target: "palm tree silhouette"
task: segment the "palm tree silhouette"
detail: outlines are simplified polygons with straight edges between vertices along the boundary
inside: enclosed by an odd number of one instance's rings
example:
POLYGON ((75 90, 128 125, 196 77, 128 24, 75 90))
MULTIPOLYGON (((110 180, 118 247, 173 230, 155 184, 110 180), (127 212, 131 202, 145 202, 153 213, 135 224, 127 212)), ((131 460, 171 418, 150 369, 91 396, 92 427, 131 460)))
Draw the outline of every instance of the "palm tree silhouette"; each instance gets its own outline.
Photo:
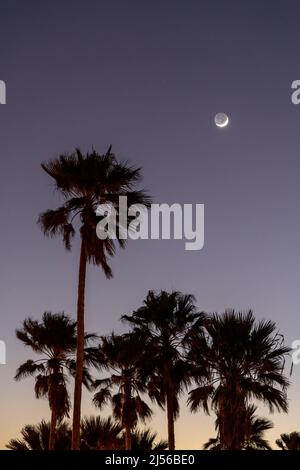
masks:
MULTIPOLYGON (((246 429, 247 429, 244 443, 242 445, 242 449, 247 450, 271 450, 270 444, 264 437, 264 433, 268 430, 273 428, 273 423, 269 420, 265 418, 257 417, 255 413, 257 409, 254 405, 250 405, 245 412, 247 413, 246 420, 246 429)), ((203 450, 221 450, 221 445, 219 437, 214 438, 210 438, 203 446, 203 450)), ((215 425, 217 430, 219 425, 218 419, 217 418, 215 425)))
POLYGON ((135 430, 132 434, 132 451, 138 451, 145 452, 153 450, 158 451, 166 450, 168 446, 168 442, 164 440, 157 441, 157 433, 153 432, 149 429, 145 429, 141 430, 135 430))
MULTIPOLYGON (((15 379, 19 380, 29 376, 35 377, 35 393, 37 398, 48 397, 49 405, 51 412, 51 420, 49 436, 49 450, 53 450, 55 446, 56 426, 65 416, 69 416, 70 406, 69 394, 67 389, 68 373, 74 376, 76 363, 75 361, 76 339, 76 323, 63 313, 53 314, 49 312, 44 312, 41 322, 29 318, 24 321, 21 329, 16 330, 16 337, 32 349, 35 353, 44 356, 37 360, 28 360, 19 367, 16 372, 15 379)), ((84 368, 84 382, 87 387, 92 380, 85 366, 84 368)), ((86 343, 94 338, 94 335, 85 335, 84 339, 86 343)))
POLYGON ((179 292, 170 293, 163 291, 157 294, 153 291, 149 291, 143 306, 136 311, 131 316, 125 315, 121 318, 132 326, 132 335, 136 337, 136 342, 144 345, 144 351, 141 368, 144 378, 147 383, 148 392, 151 399, 157 402, 161 408, 167 408, 168 431, 168 445, 170 450, 175 450, 175 437, 174 422, 179 414, 179 404, 178 399, 191 380, 190 370, 185 357, 185 345, 196 330, 200 338, 206 316, 202 313, 198 313, 194 304, 195 298, 191 295, 184 295, 179 292))
POLYGON ((300 450, 300 433, 295 431, 294 432, 288 433, 284 433, 280 435, 280 439, 276 439, 276 445, 282 450, 300 450))
MULTIPOLYGON (((11 439, 6 447, 11 450, 21 451, 28 450, 34 450, 38 451, 43 450, 49 450, 49 441, 51 424, 43 420, 36 425, 26 425, 21 430, 22 439, 11 439)), ((56 431, 55 450, 70 450, 71 444, 71 431, 69 427, 64 421, 58 424, 56 431)))
POLYGON ((95 354, 95 365, 100 369, 106 369, 111 371, 111 375, 107 378, 95 381, 93 386, 97 391, 93 399, 93 403, 100 409, 109 401, 112 406, 114 418, 121 423, 125 433, 125 450, 131 450, 132 446, 132 432, 140 418, 144 423, 146 419, 151 417, 152 412, 148 405, 141 399, 141 393, 146 391, 145 385, 139 375, 139 370, 137 366, 137 361, 139 357, 139 345, 129 337, 112 334, 110 337, 102 337, 101 343, 98 350, 95 354))
POLYGON ((276 324, 270 321, 261 321, 256 324, 252 311, 245 313, 236 313, 232 311, 228 311, 221 315, 213 314, 206 326, 210 338, 207 350, 203 354, 203 343, 202 338, 194 338, 189 356, 190 361, 195 365, 194 377, 198 386, 190 392, 188 401, 193 412, 197 411, 201 405, 207 413, 209 399, 218 419, 218 424, 220 444, 222 449, 238 450, 242 448, 247 434, 247 428, 246 411, 251 399, 261 401, 267 405, 272 413, 275 409, 286 412, 288 408, 286 390, 289 383, 283 372, 285 356, 291 349, 283 345, 282 337, 276 334, 276 324), (203 356, 209 373, 204 375, 203 356))
POLYGON ((102 418, 99 416, 91 416, 89 417, 84 417, 81 422, 81 449, 90 450, 119 450, 122 444, 122 438, 119 436, 122 432, 122 427, 120 423, 115 421, 110 417, 106 418, 102 418))
MULTIPOLYGON (((78 149, 73 153, 60 156, 56 159, 43 164, 42 167, 50 177, 54 179, 56 187, 66 202, 56 210, 49 210, 40 215, 39 223, 45 235, 52 236, 61 236, 67 250, 71 250, 71 240, 75 234, 74 218, 79 218, 79 230, 81 242, 78 282, 77 311, 77 351, 73 417, 72 449, 79 449, 80 443, 80 420, 84 351, 84 316, 86 276, 87 262, 102 267, 107 278, 112 277, 112 271, 108 263, 108 259, 115 254, 115 244, 111 236, 102 241, 97 237, 96 227, 99 220, 96 215, 96 208, 102 204, 114 207, 118 213, 119 196, 126 196, 128 205, 137 204, 149 205, 150 200, 143 191, 135 190, 136 186, 141 179, 141 173, 140 168, 130 167, 127 162, 118 163, 110 147, 105 155, 100 155, 94 151, 83 155, 78 149)), ((119 238, 118 229, 115 234, 121 247, 125 246, 125 240, 119 238)), ((119 228, 124 230, 124 226, 119 228)))
MULTIPOLYGON (((90 416, 82 419, 81 426, 81 450, 124 450, 125 446, 125 438, 121 425, 110 417, 106 418, 101 418, 98 416, 90 416)), ((36 425, 26 425, 21 430, 22 439, 11 439, 6 447, 11 450, 21 451, 34 450, 38 451, 49 449, 49 445, 50 423, 43 420, 36 425)), ((132 451, 151 451, 149 450, 161 451, 167 449, 167 442, 162 440, 157 442, 157 434, 149 429, 135 430, 132 434, 132 451)), ((67 423, 61 422, 57 427, 57 432, 55 444, 55 450, 71 450, 71 429, 67 423)))

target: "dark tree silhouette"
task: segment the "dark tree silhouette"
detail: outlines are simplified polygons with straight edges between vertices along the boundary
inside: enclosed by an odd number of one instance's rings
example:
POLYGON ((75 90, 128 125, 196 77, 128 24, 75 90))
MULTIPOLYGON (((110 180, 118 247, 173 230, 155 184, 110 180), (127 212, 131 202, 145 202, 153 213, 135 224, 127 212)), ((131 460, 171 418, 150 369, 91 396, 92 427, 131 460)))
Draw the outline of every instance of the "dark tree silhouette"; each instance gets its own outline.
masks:
MULTIPOLYGON (((242 445, 242 450, 271 450, 270 444, 264 437, 264 433, 268 430, 273 428, 273 423, 269 420, 265 418, 257 417, 255 413, 257 409, 253 404, 247 408, 246 413, 247 413, 246 420, 246 434, 244 443, 242 445)), ((219 437, 211 438, 204 444, 203 449, 206 450, 221 450, 221 446, 219 437)), ((216 421, 216 428, 218 431, 218 418, 216 421)))
POLYGON ((284 433, 280 435, 280 439, 277 439, 276 442, 277 446, 282 450, 300 450, 300 432, 299 432, 293 431, 295 432, 288 433, 284 433))
MULTIPOLYGON (((130 167, 127 162, 118 163, 110 148, 106 154, 100 155, 94 151, 84 155, 77 149, 74 153, 62 155, 56 159, 43 164, 42 167, 53 180, 64 201, 63 205, 55 210, 49 210, 40 215, 39 222, 44 234, 52 237, 61 236, 67 250, 71 249, 71 241, 76 232, 74 222, 77 218, 79 222, 79 230, 81 241, 78 282, 77 311, 77 351, 73 419, 72 449, 79 449, 80 441, 80 421, 84 350, 84 313, 86 276, 87 262, 102 267, 107 278, 112 277, 112 271, 108 263, 109 259, 115 252, 115 243, 111 236, 103 240, 97 237, 96 227, 99 220, 96 215, 96 208, 101 204, 105 204, 109 207, 114 207, 118 213, 119 196, 126 196, 128 205, 135 204, 149 205, 150 200, 143 191, 136 190, 137 185, 141 179, 141 172, 139 168, 130 167)), ((122 248, 126 240, 120 239, 118 229, 114 235, 122 248)), ((120 227, 121 231, 128 227, 120 227)))
POLYGON ((81 424, 81 449, 88 450, 117 450, 121 448, 122 444, 122 439, 121 435, 122 431, 122 427, 120 423, 115 421, 111 418, 102 418, 99 416, 90 416, 82 419, 81 424))
POLYGON ((206 316, 202 313, 198 313, 194 304, 195 298, 191 295, 184 295, 179 292, 168 293, 163 291, 157 294, 150 290, 143 306, 136 311, 131 316, 125 315, 121 318, 132 326, 132 334, 138 343, 144 345, 144 353, 141 362, 141 368, 147 387, 150 398, 158 403, 160 407, 167 409, 168 431, 168 445, 170 450, 175 450, 175 439, 174 422, 179 414, 179 404, 178 399, 189 384, 191 380, 189 365, 185 358, 185 345, 190 339, 191 335, 196 333, 201 337, 206 316))
MULTIPOLYGON (((43 450, 49 450, 50 423, 43 420, 38 425, 27 425, 22 428, 21 433, 22 439, 11 439, 6 447, 11 450, 21 451, 28 450, 34 450, 38 451, 43 450)), ((71 446, 71 431, 69 427, 66 423, 62 422, 57 426, 55 443, 54 450, 70 450, 71 446)))
POLYGON ((139 375, 139 370, 137 366, 137 361, 139 358, 139 345, 130 337, 115 335, 113 334, 109 337, 103 337, 100 345, 98 351, 95 351, 95 366, 101 370, 106 369, 110 371, 110 377, 94 381, 94 387, 97 391, 93 399, 93 403, 100 409, 109 401, 112 406, 114 418, 120 422, 125 433, 125 450, 131 450, 132 446, 132 433, 140 418, 143 422, 151 416, 152 412, 146 403, 142 399, 140 394, 146 391, 145 385, 139 375))
MULTIPOLYGON (((24 321, 21 329, 16 330, 16 335, 18 339, 31 348, 34 352, 42 357, 37 360, 28 360, 19 367, 16 373, 15 379, 19 380, 26 377, 31 376, 35 377, 35 393, 37 398, 45 397, 48 399, 51 412, 51 421, 49 437, 49 450, 53 450, 55 446, 56 426, 64 417, 69 416, 70 406, 69 394, 67 388, 68 374, 75 375, 76 323, 63 313, 53 314, 49 312, 44 312, 41 322, 29 318, 24 321)), ((85 366, 83 372, 84 383, 87 387, 91 381, 89 374, 85 366)), ((87 343, 95 338, 94 335, 85 335, 84 341, 87 343)))
POLYGON ((218 419, 218 424, 220 444, 222 449, 236 450, 241 449, 245 441, 247 430, 246 410, 252 399, 265 403, 272 413, 274 409, 286 412, 288 408, 286 392, 289 383, 283 372, 285 357, 291 349, 284 346, 281 337, 276 332, 276 324, 270 321, 261 321, 256 324, 252 312, 242 313, 228 311, 221 315, 214 314, 206 326, 209 337, 209 345, 204 355, 206 366, 209 370, 209 374, 203 374, 203 342, 201 337, 194 337, 189 357, 194 366, 194 377, 198 386, 189 393, 189 402, 192 412, 197 411, 201 406, 207 413, 209 399, 218 419))

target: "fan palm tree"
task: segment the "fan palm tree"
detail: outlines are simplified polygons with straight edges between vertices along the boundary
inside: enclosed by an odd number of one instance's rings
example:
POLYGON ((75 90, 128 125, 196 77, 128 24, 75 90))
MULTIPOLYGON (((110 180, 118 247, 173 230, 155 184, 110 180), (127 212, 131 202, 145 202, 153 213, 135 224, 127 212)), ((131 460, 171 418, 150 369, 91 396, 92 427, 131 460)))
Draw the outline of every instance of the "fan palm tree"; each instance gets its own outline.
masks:
MULTIPOLYGON (((31 376, 35 377, 35 393, 37 398, 46 397, 48 398, 51 414, 51 420, 49 436, 49 449, 53 450, 55 447, 56 429, 57 423, 61 421, 64 417, 69 416, 70 406, 69 394, 67 389, 68 373, 74 376, 75 372, 76 330, 76 323, 63 313, 53 314, 49 312, 44 312, 41 322, 29 318, 24 321, 21 329, 16 329, 16 337, 36 353, 43 356, 37 360, 28 360, 18 368, 15 377, 16 380, 31 376)), ((84 366, 84 381, 87 387, 91 380, 86 368, 84 366)), ((94 338, 94 335, 85 335, 85 343, 94 338)))
POLYGON ((300 450, 300 433, 295 431, 294 432, 288 433, 284 433, 280 435, 280 439, 276 439, 276 445, 282 450, 300 450))
POLYGON ((189 402, 192 412, 197 411, 202 406, 207 413, 209 399, 218 419, 220 445, 222 449, 236 450, 241 449, 245 441, 247 433, 247 415, 246 411, 252 398, 267 404, 271 412, 275 410, 287 412, 288 407, 286 392, 289 383, 283 372, 285 357, 291 349, 284 346, 282 337, 276 333, 276 324, 270 321, 260 321, 257 325, 252 312, 242 313, 228 311, 221 315, 214 314, 206 325, 210 340, 205 355, 206 364, 209 369, 209 374, 203 374, 203 343, 202 338, 194 338, 189 355, 190 360, 194 365, 194 376, 197 387, 189 392, 189 402))
POLYGON ((100 369, 106 369, 111 371, 111 375, 107 378, 95 381, 93 386, 97 391, 93 399, 93 403, 100 409, 109 401, 112 406, 114 418, 121 423, 125 433, 125 450, 131 450, 132 444, 132 432, 140 418, 144 423, 146 419, 151 417, 152 412, 148 405, 141 399, 141 393, 145 392, 145 385, 141 379, 138 372, 137 361, 139 357, 139 346, 129 337, 112 334, 110 337, 102 337, 101 343, 98 350, 98 359, 94 364, 100 369))
POLYGON ((88 450, 117 450, 121 448, 122 444, 122 440, 121 436, 122 431, 122 427, 120 423, 112 420, 110 417, 105 419, 98 416, 90 416, 82 419, 81 426, 81 448, 88 450))
MULTIPOLYGON (((22 439, 11 439, 6 446, 8 449, 20 451, 29 450, 34 450, 38 451, 43 450, 49 450, 49 444, 50 430, 51 426, 49 422, 42 420, 38 425, 27 425, 22 428, 21 433, 22 439)), ((71 444, 71 431, 69 427, 64 421, 58 424, 56 431, 56 436, 54 450, 70 450, 71 444)))
MULTIPOLYGON (((244 442, 242 445, 242 449, 249 450, 271 450, 269 443, 264 437, 264 433, 268 430, 273 428, 273 423, 268 419, 255 416, 256 406, 250 405, 247 409, 247 431, 244 442)), ((221 446, 219 437, 214 438, 210 438, 203 446, 203 450, 221 450, 221 446)), ((216 421, 216 429, 218 429, 218 418, 216 421)))
POLYGON ((157 294, 153 291, 149 291, 143 306, 136 311, 131 316, 125 315, 121 318, 132 326, 132 334, 140 344, 144 344, 144 353, 141 367, 146 381, 149 395, 152 400, 157 402, 160 407, 167 409, 168 431, 168 445, 170 450, 175 450, 175 436, 174 423, 179 414, 179 404, 178 399, 189 383, 191 378, 187 362, 184 355, 185 345, 192 334, 196 331, 201 337, 206 316, 202 313, 198 313, 194 304, 195 298, 191 295, 185 295, 175 291, 171 293, 163 291, 157 294))
MULTIPOLYGON (((125 434, 122 430, 122 426, 119 421, 114 421, 111 417, 105 418, 101 418, 97 416, 84 417, 81 424, 81 449, 86 450, 125 450, 125 434)), ((137 429, 131 433, 131 446, 133 451, 147 451, 154 450, 159 451, 167 449, 167 442, 162 440, 157 442, 157 434, 148 429, 139 430, 137 429)))
MULTIPOLYGON (((60 156, 56 159, 42 164, 42 168, 54 181, 57 188, 64 200, 62 206, 54 210, 48 210, 40 215, 39 223, 45 235, 52 237, 61 236, 67 250, 71 250, 71 241, 76 232, 74 224, 76 218, 79 222, 79 230, 81 241, 78 282, 77 309, 77 347, 76 372, 74 394, 72 449, 79 449, 80 443, 80 419, 84 354, 84 317, 86 272, 88 262, 102 268, 107 278, 112 277, 112 271, 108 263, 109 259, 115 252, 115 243, 112 235, 103 240, 97 237, 96 226, 99 221, 96 214, 97 207, 104 204, 114 208, 118 213, 119 196, 126 196, 128 205, 137 204, 149 205, 150 200, 143 191, 139 191, 135 189, 141 178, 141 172, 139 168, 130 167, 127 162, 119 164, 111 151, 111 146, 106 154, 100 155, 94 151, 84 156, 78 149, 73 153, 60 156)), ((125 241, 116 229, 114 235, 121 247, 125 247, 125 241)), ((118 223, 121 232, 125 228, 118 223)))
POLYGON ((153 450, 158 451, 166 450, 168 447, 168 442, 164 440, 157 441, 157 433, 153 433, 150 429, 146 429, 142 430, 135 430, 132 434, 132 450, 135 451, 145 452, 153 450))

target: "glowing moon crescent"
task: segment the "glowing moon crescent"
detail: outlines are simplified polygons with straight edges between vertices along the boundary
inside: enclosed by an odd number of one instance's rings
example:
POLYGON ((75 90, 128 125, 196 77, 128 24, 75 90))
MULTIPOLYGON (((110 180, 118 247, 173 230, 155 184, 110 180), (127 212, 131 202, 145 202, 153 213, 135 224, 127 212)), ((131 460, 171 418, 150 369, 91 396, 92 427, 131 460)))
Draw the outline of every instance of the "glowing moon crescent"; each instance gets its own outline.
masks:
POLYGON ((221 127, 222 128, 227 126, 229 122, 229 117, 224 113, 217 113, 215 116, 214 120, 217 127, 221 127))

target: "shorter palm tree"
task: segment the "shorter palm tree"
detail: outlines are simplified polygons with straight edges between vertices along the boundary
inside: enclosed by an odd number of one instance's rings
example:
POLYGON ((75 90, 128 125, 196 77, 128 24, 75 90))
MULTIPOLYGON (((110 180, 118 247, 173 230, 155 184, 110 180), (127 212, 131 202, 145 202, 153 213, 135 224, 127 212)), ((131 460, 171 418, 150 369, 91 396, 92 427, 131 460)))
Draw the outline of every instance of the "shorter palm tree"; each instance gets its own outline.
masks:
MULTIPOLYGON (((49 450, 53 450, 55 446, 56 431, 57 423, 61 422, 63 418, 69 416, 70 406, 70 401, 67 386, 69 373, 74 377, 76 368, 75 354, 76 352, 76 323, 63 313, 53 314, 49 312, 44 312, 41 322, 28 318, 23 323, 23 328, 16 330, 16 335, 25 345, 30 347, 34 352, 43 356, 37 360, 28 360, 19 367, 16 372, 15 379, 19 380, 32 375, 35 379, 35 392, 36 398, 48 398, 51 413, 51 420, 49 438, 49 450)), ((85 385, 88 387, 91 380, 86 367, 84 373, 85 385)), ((85 335, 86 344, 89 340, 95 339, 95 335, 85 335)))
POLYGON ((153 450, 158 451, 166 450, 168 447, 168 441, 164 440, 157 441, 157 433, 153 432, 149 429, 142 430, 135 430, 132 435, 132 451, 138 451, 145 452, 153 450))
MULTIPOLYGON (((50 430, 51 426, 49 422, 43 420, 36 425, 27 425, 22 428, 21 433, 22 439, 11 439, 6 446, 8 449, 17 451, 32 450, 38 451, 43 450, 49 450, 49 446, 50 430)), ((64 421, 58 424, 56 431, 56 436, 54 450, 70 450, 71 446, 71 431, 69 426, 64 421)))
POLYGON ((115 421, 110 417, 106 418, 102 418, 99 416, 92 416, 88 417, 84 417, 81 422, 81 449, 88 450, 117 450, 121 448, 122 444, 122 439, 121 435, 122 431, 122 427, 120 423, 115 421))
MULTIPOLYGON (((257 417, 255 413, 257 409, 254 405, 250 405, 247 410, 246 427, 247 429, 244 443, 242 445, 242 450, 271 450, 270 444, 264 437, 264 433, 268 430, 273 428, 273 423, 269 420, 265 418, 257 417)), ((219 436, 215 438, 210 438, 203 446, 203 450, 221 450, 221 445, 219 436)), ((219 424, 217 419, 215 424, 217 430, 219 424)))
POLYGON ((121 318, 133 328, 131 334, 136 338, 136 342, 144 345, 144 353, 141 359, 141 371, 147 386, 150 399, 158 404, 162 409, 166 409, 168 429, 168 440, 169 450, 175 450, 175 421, 179 415, 179 399, 190 383, 192 377, 185 355, 185 348, 191 337, 197 332, 200 338, 206 318, 205 314, 198 312, 195 303, 195 298, 191 295, 185 295, 180 292, 174 291, 170 293, 165 291, 157 293, 150 290, 142 306, 130 316, 124 314, 121 318))
POLYGON ((293 431, 295 432, 288 433, 284 433, 280 435, 280 439, 276 439, 276 445, 282 450, 300 450, 300 432, 293 431))
POLYGON ((95 365, 101 370, 105 369, 111 371, 111 375, 107 378, 94 381, 93 387, 97 391, 93 398, 93 402, 100 410, 106 403, 110 402, 112 406, 114 418, 120 423, 125 433, 125 450, 131 450, 132 444, 132 433, 140 418, 143 422, 153 414, 148 405, 142 399, 140 394, 146 392, 145 385, 139 375, 139 371, 137 361, 139 357, 138 349, 139 345, 129 336, 120 336, 113 334, 109 337, 102 337, 100 347, 95 353, 95 365))
POLYGON ((209 401, 218 418, 218 426, 221 448, 228 450, 240 450, 244 444, 247 433, 247 410, 253 399, 263 402, 269 407, 270 412, 277 411, 287 412, 288 408, 287 396, 286 392, 289 382, 284 373, 285 358, 291 349, 284 346, 282 336, 278 334, 276 324, 270 321, 261 321, 256 323, 252 311, 238 313, 230 310, 221 315, 212 315, 206 325, 206 329, 209 336, 207 349, 203 355, 204 347, 202 337, 194 337, 191 346, 189 358, 194 367, 193 374, 197 387, 189 392, 189 403, 193 412, 197 411, 202 406, 205 412, 209 411, 208 405, 209 401))

